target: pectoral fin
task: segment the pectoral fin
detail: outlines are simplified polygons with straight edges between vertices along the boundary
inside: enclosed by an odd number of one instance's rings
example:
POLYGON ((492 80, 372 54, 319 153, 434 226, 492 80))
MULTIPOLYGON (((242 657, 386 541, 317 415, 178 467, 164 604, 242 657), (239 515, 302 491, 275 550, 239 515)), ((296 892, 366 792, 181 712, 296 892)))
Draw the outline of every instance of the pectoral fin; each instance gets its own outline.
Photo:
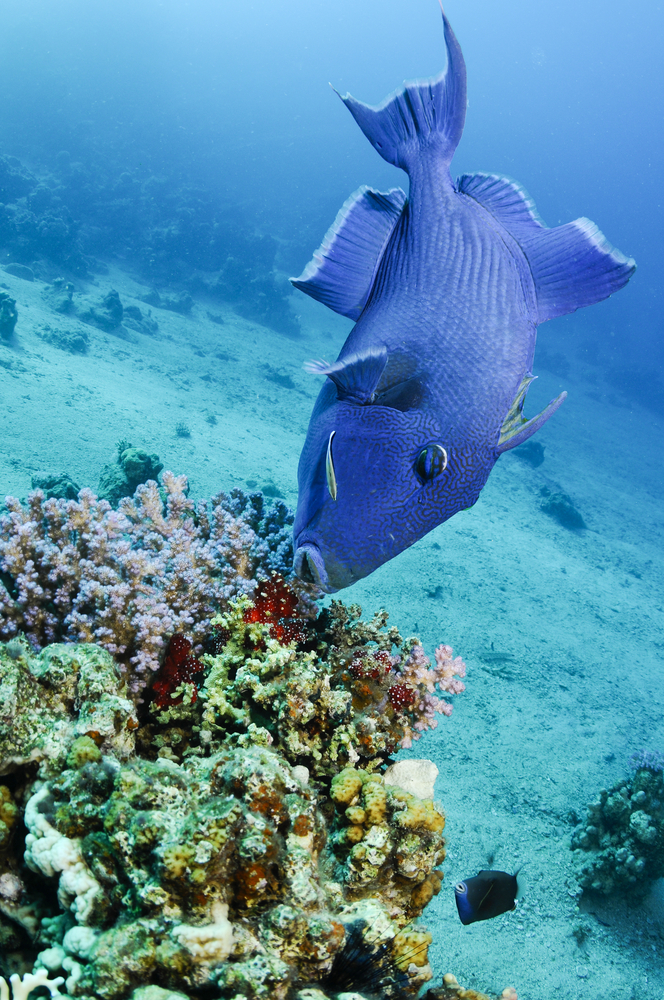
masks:
POLYGON ((539 429, 559 407, 567 396, 566 392, 562 393, 548 404, 546 408, 538 415, 528 420, 523 415, 523 407, 526 395, 531 384, 536 378, 530 374, 526 374, 522 381, 514 401, 511 406, 501 428, 497 448, 499 454, 512 449, 523 443, 539 429))

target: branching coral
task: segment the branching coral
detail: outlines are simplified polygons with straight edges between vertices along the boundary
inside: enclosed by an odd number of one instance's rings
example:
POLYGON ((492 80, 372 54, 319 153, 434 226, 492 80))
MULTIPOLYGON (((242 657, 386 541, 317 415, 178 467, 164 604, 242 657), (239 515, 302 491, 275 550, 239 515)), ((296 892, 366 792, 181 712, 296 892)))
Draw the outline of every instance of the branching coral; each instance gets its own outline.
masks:
POLYGON ((252 724, 265 729, 266 737, 294 764, 305 764, 317 776, 333 774, 347 764, 360 763, 371 770, 379 768, 398 746, 408 746, 425 730, 436 726, 436 712, 449 714, 452 705, 434 695, 437 683, 447 693, 464 690, 458 677, 465 673, 464 661, 452 659, 450 647, 439 647, 436 666, 432 670, 417 638, 402 639, 396 627, 387 628, 387 613, 381 612, 370 622, 361 621, 361 609, 334 602, 307 629, 290 627, 286 617, 275 633, 274 624, 255 622, 251 600, 240 597, 227 612, 212 621, 222 638, 218 655, 203 657, 209 669, 201 694, 204 707, 201 723, 202 735, 209 744, 229 732, 245 730, 252 724))
POLYGON ((238 489, 198 505, 188 498, 186 477, 163 473, 163 491, 154 481, 137 488, 134 498, 122 500, 118 512, 84 488, 76 501, 46 499, 40 490, 33 492, 25 506, 13 497, 5 498, 7 512, 0 519, 0 638, 6 639, 23 631, 35 649, 60 641, 94 642, 104 647, 130 669, 131 689, 138 692, 145 684, 150 671, 157 669, 166 642, 174 632, 185 632, 196 645, 209 630, 209 620, 237 594, 252 592, 257 578, 276 569, 289 572, 283 563, 288 557, 290 513, 282 502, 267 506, 260 494, 248 496, 238 489))
MULTIPOLYGON (((46 970, 41 969, 35 974, 26 973, 22 979, 16 974, 10 976, 10 983, 12 987, 12 1000, 27 1000, 33 990, 42 987, 48 988, 51 998, 64 996, 59 991, 59 987, 65 981, 61 976, 53 980, 49 979, 46 970)), ((0 1000, 9 1000, 10 996, 6 980, 0 976, 0 1000)))

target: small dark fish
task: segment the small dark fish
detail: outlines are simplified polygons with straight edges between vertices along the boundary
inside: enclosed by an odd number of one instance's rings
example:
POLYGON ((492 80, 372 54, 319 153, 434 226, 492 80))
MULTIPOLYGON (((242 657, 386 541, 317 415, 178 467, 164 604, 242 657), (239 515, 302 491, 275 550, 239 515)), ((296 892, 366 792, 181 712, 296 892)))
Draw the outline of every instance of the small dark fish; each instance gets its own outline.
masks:
POLYGON ((460 920, 465 925, 482 920, 491 919, 515 908, 518 891, 517 875, 499 871, 482 870, 477 875, 455 885, 455 897, 460 920))

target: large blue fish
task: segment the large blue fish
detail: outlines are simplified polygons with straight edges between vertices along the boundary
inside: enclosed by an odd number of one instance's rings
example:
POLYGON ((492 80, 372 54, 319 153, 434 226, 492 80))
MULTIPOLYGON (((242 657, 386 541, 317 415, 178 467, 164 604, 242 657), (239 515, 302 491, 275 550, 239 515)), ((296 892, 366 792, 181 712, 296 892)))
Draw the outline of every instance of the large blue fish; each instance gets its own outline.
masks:
POLYGON ((593 223, 584 218, 554 229, 545 227, 527 193, 513 181, 491 174, 465 174, 453 183, 448 167, 462 134, 466 109, 466 71, 461 49, 443 13, 447 68, 438 78, 410 83, 375 108, 347 96, 341 98, 379 155, 409 174, 409 196, 397 188, 382 194, 364 186, 346 202, 311 263, 293 285, 356 322, 335 363, 313 362, 307 369, 327 376, 314 408, 299 465, 299 498, 294 530, 296 573, 331 593, 364 577, 460 510, 474 505, 499 455, 527 440, 563 402, 565 392, 529 421, 521 411, 531 381, 537 324, 599 301, 624 286, 636 264, 611 247, 593 223))

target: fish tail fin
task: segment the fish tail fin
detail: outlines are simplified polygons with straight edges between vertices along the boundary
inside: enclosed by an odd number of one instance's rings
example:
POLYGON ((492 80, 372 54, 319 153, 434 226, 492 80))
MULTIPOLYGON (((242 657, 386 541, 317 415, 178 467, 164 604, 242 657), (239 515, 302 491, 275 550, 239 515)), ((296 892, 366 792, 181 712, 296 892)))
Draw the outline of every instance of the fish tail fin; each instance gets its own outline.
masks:
POLYGON ((410 173, 411 167, 429 150, 441 161, 449 165, 463 132, 466 110, 466 68, 460 46, 443 11, 444 34, 447 53, 447 68, 437 77, 407 83, 375 108, 356 100, 349 95, 339 95, 372 145, 386 161, 410 173))

